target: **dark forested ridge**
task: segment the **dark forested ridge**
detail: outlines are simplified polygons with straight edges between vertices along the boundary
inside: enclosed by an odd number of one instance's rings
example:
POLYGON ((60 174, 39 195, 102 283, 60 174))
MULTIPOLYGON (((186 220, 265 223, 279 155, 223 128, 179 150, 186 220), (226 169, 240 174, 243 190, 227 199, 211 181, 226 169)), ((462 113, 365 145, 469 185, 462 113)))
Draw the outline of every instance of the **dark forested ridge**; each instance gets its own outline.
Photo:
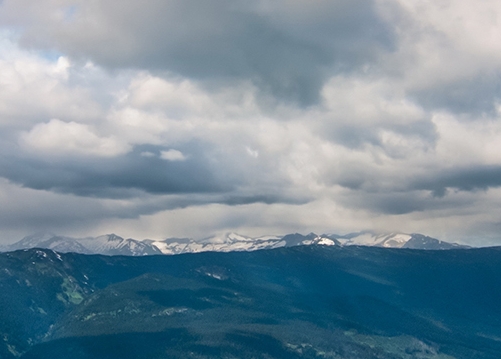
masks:
POLYGON ((168 256, 133 257, 72 254, 59 254, 49 250, 34 249, 0 254, 0 359, 17 358, 217 358, 413 358, 500 358, 501 352, 501 248, 437 251, 348 247, 300 246, 252 252, 203 253, 168 256))

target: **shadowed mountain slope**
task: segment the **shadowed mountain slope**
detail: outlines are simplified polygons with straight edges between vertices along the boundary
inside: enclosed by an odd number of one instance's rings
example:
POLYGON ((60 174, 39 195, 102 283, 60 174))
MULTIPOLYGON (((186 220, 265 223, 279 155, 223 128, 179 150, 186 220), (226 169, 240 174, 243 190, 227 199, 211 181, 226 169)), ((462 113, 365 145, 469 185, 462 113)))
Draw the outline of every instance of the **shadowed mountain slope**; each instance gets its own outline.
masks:
POLYGON ((115 257, 74 254, 59 254, 49 250, 28 250, 0 254, 0 358, 210 358, 415 358, 499 358, 501 344, 501 248, 489 248, 465 250, 429 251, 349 246, 299 246, 264 251, 221 253, 211 252, 173 256, 115 257))

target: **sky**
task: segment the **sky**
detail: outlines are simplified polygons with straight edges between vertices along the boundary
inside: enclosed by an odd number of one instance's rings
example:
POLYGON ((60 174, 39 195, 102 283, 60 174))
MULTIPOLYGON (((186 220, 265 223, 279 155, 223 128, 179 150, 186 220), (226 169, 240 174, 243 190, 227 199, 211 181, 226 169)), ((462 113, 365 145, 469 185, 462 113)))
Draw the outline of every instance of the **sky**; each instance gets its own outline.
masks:
POLYGON ((258 0, 254 1, 232 0, 0 0, 0 243, 10 243, 34 232, 45 231, 74 236, 94 236, 112 232, 132 238, 205 237, 229 230, 250 236, 293 233, 348 233, 362 230, 416 232, 446 240, 475 245, 501 245, 501 2, 497 0, 258 0))

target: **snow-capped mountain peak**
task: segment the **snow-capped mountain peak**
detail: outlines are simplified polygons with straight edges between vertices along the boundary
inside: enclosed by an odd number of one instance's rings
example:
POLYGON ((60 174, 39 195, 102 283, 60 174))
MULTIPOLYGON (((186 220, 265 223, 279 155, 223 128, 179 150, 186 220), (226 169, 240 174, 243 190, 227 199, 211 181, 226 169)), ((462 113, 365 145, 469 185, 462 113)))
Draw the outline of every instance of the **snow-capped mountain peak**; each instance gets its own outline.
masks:
POLYGON ((131 238, 125 239, 115 234, 108 234, 96 237, 80 238, 75 238, 59 236, 49 233, 40 233, 25 237, 20 241, 4 248, 8 251, 31 248, 46 248, 61 252, 74 252, 88 254, 120 255, 137 256, 157 254, 174 254, 210 251, 226 252, 233 251, 248 251, 305 245, 350 246, 372 246, 388 248, 438 249, 462 248, 467 247, 441 241, 437 239, 420 234, 390 233, 383 234, 366 231, 344 235, 328 234, 318 235, 314 233, 303 235, 298 233, 288 234, 284 236, 272 236, 250 237, 231 232, 217 234, 198 241, 190 238, 171 238, 163 240, 136 240, 131 238))
POLYGON ((60 252, 73 252, 87 254, 124 255, 131 255, 135 256, 140 255, 159 254, 163 254, 157 247, 152 246, 145 242, 132 239, 125 239, 114 234, 103 235, 95 238, 91 237, 83 238, 75 238, 58 236, 50 233, 38 234, 25 237, 20 241, 9 246, 5 249, 12 251, 13 250, 32 248, 45 248, 60 252))
POLYGON ((18 242, 19 244, 30 248, 35 246, 39 243, 44 242, 46 242, 57 237, 58 238, 64 238, 62 237, 56 236, 56 235, 50 232, 38 232, 31 235, 25 237, 20 241, 18 242))
POLYGON ((137 256, 153 254, 161 254, 162 252, 157 248, 146 242, 133 239, 125 239, 113 233, 111 234, 104 235, 94 238, 87 238, 79 241, 86 247, 90 249, 92 252, 96 253, 112 255, 128 255, 137 256))
POLYGON ((241 235, 234 232, 225 232, 227 233, 222 233, 218 234, 205 238, 200 241, 201 243, 214 244, 221 244, 225 243, 227 244, 241 242, 249 242, 254 240, 253 238, 241 235))
POLYGON ((280 243, 282 237, 278 236, 265 236, 255 238, 241 235, 233 232, 219 234, 196 241, 192 239, 183 239, 173 238, 162 241, 156 241, 150 242, 166 254, 175 254, 188 252, 217 251, 223 252, 234 251, 250 251, 260 249, 266 249, 279 247, 285 245, 285 243, 280 243))
POLYGON ((371 232, 361 232, 359 233, 346 235, 337 237, 337 238, 341 243, 343 245, 353 245, 370 246, 374 246, 390 248, 402 248, 412 237, 411 235, 402 233, 392 233, 378 234, 371 232))
POLYGON ((441 249, 464 248, 468 248, 468 246, 445 242, 425 235, 414 233, 410 234, 393 232, 394 233, 386 233, 382 234, 369 231, 363 231, 365 232, 352 233, 342 236, 332 235, 328 235, 329 238, 335 238, 344 246, 356 245, 361 246, 372 246, 388 248, 401 248, 424 249, 441 249))

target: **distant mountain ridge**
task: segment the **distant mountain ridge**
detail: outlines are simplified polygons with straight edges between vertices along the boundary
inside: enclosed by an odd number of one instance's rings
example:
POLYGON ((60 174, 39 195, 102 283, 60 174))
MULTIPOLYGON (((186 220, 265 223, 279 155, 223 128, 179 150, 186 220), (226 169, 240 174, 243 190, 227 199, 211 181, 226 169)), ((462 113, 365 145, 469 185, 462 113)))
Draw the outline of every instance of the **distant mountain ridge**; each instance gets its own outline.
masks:
POLYGON ((138 240, 130 238, 126 239, 115 234, 109 234, 96 237, 76 238, 61 236, 50 233, 37 233, 26 237, 15 243, 0 249, 4 251, 12 251, 21 249, 40 248, 51 249, 57 252, 66 253, 72 252, 86 254, 120 255, 133 256, 192 253, 212 251, 216 252, 249 251, 306 245, 345 246, 369 246, 389 248, 401 248, 435 250, 444 250, 458 248, 470 248, 467 246, 445 242, 422 234, 388 233, 383 234, 366 231, 344 235, 330 234, 318 235, 314 233, 304 235, 297 233, 280 236, 271 236, 249 237, 231 232, 213 236, 200 240, 196 240, 189 238, 170 238, 163 240, 154 240, 150 239, 138 240))
POLYGON ((76 238, 61 236, 50 233, 38 233, 25 237, 20 241, 4 248, 4 251, 12 251, 22 249, 39 248, 50 249, 57 252, 66 253, 72 252, 76 253, 87 254, 121 255, 134 256, 150 255, 163 253, 158 248, 143 241, 132 239, 126 239, 114 234, 109 234, 96 237, 80 238, 76 238))
POLYGON ((328 238, 335 239, 342 245, 352 245, 371 246, 389 248, 404 248, 415 249, 438 250, 442 250, 458 248, 470 248, 469 246, 446 242, 422 234, 414 233, 410 234, 400 233, 391 233, 379 234, 367 231, 365 232, 359 232, 341 236, 331 235, 327 235, 328 238))

